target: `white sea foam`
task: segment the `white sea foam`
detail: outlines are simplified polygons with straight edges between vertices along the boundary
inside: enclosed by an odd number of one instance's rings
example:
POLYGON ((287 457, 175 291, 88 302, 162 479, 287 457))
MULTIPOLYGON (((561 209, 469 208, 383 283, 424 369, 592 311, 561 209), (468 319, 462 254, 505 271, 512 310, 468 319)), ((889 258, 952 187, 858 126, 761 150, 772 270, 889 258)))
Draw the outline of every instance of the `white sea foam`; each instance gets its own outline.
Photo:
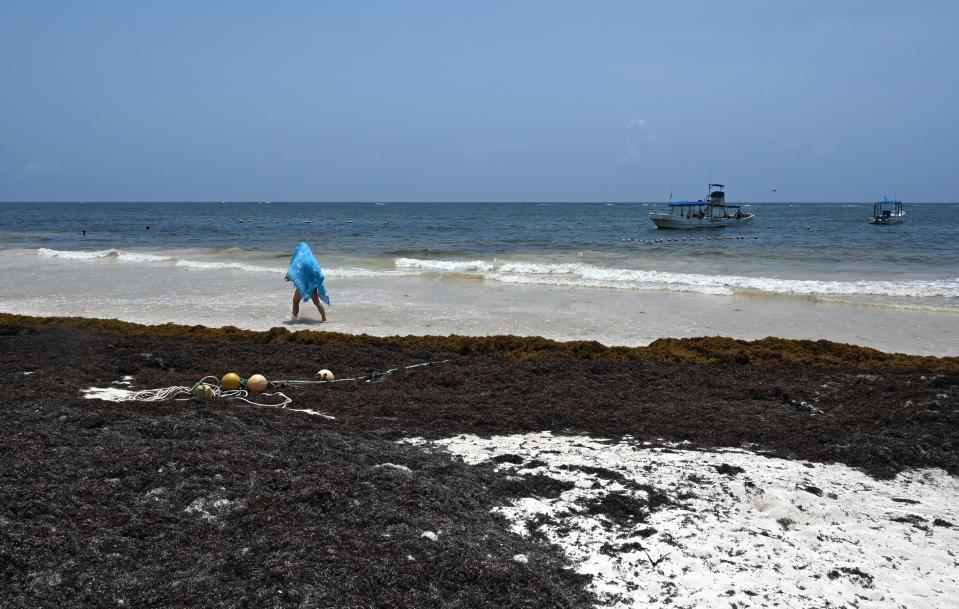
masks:
POLYGON ((57 258, 72 260, 91 260, 109 258, 116 258, 120 252, 114 249, 93 251, 83 251, 57 250, 45 248, 38 248, 37 253, 40 257, 57 258))
POLYGON ((732 294, 738 290, 746 290, 777 294, 816 295, 869 295, 903 297, 936 297, 959 298, 959 278, 934 280, 884 281, 833 281, 806 279, 789 279, 727 275, 713 275, 602 267, 579 263, 561 263, 557 264, 478 260, 462 261, 427 260, 401 258, 394 261, 398 269, 432 272, 473 273, 488 279, 509 283, 632 289, 659 289, 695 292, 707 294, 732 294))
POLYGON ((461 273, 476 272, 489 272, 495 269, 494 264, 480 260, 455 261, 439 260, 426 260, 410 258, 400 258, 395 260, 395 267, 398 269, 412 269, 426 271, 461 273))
POLYGON ((323 270, 325 277, 344 278, 366 278, 385 277, 406 276, 419 274, 417 272, 409 270, 373 270, 354 267, 339 267, 333 268, 325 267, 323 270))
POLYGON ((285 274, 286 268, 262 266, 238 262, 229 262, 201 261, 185 259, 177 259, 175 266, 189 269, 200 270, 236 270, 248 272, 253 272, 279 274, 285 274))
MULTIPOLYGON (((203 261, 188 259, 177 259, 174 266, 197 270, 234 270, 246 272, 264 273, 284 276, 288 267, 269 266, 238 262, 203 261)), ((323 272, 326 277, 348 278, 369 277, 380 277, 413 274, 408 272, 400 272, 388 270, 379 271, 352 267, 342 267, 336 268, 324 267, 323 272)))
POLYGON ((90 251, 58 250, 39 248, 36 253, 41 257, 80 261, 87 260, 102 260, 136 264, 141 263, 172 263, 176 266, 195 269, 212 270, 232 269, 256 272, 283 273, 286 269, 234 262, 222 262, 182 259, 173 255, 160 255, 148 253, 128 251, 122 251, 114 249, 90 251))
MULTIPOLYGON (((278 266, 248 262, 216 260, 202 260, 181 257, 174 254, 165 255, 113 249, 92 251, 72 250, 59 250, 44 248, 38 248, 35 253, 40 257, 73 261, 96 261, 141 264, 168 264, 189 270, 206 271, 240 271, 244 272, 285 275, 287 268, 278 266)), ((328 277, 357 278, 364 277, 368 278, 417 274, 426 271, 398 270, 374 270, 355 267, 344 267, 332 268, 326 267, 323 273, 328 277)), ((236 248, 220 248, 214 251, 221 257, 227 255, 237 257, 243 250, 236 248)))
MULTIPOLYGON (((731 295, 739 291, 810 296, 872 296, 902 298, 959 298, 959 277, 945 279, 892 281, 886 280, 839 281, 816 279, 792 279, 730 275, 713 275, 597 266, 584 263, 553 263, 499 260, 441 260, 409 258, 394 259, 394 269, 371 269, 354 266, 324 268, 327 277, 346 278, 368 278, 406 276, 433 273, 470 275, 501 283, 636 290, 660 290, 719 295, 731 295)), ((235 271, 283 275, 287 268, 249 260, 196 259, 182 257, 174 253, 163 254, 116 250, 79 251, 39 248, 36 252, 40 257, 75 261, 97 261, 136 264, 166 264, 197 271, 235 271)))
POLYGON ((173 261, 174 257, 143 253, 129 252, 117 252, 116 259, 121 262, 135 263, 152 262, 168 262, 173 261))
POLYGON ((44 248, 38 248, 37 253, 40 257, 70 260, 103 260, 133 263, 156 262, 168 262, 174 260, 174 257, 136 252, 127 252, 114 249, 91 251, 59 250, 44 248))

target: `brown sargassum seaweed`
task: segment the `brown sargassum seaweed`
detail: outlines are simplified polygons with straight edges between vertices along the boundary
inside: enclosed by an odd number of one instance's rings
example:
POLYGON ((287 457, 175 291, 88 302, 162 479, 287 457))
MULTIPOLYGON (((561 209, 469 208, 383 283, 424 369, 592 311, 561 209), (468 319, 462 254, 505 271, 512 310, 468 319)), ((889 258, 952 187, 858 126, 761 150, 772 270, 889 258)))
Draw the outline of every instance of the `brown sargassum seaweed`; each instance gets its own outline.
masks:
MULTIPOLYGON (((535 535, 519 537, 491 510, 518 497, 553 497, 567 486, 550 477, 506 478, 491 463, 470 466, 440 451, 394 442, 399 438, 549 432, 658 443, 689 441, 689 448, 750 447, 770 456, 847 464, 879 477, 891 477, 908 468, 938 467, 959 475, 959 363, 956 358, 916 357, 821 341, 702 339, 661 340, 642 348, 611 348, 598 344, 515 337, 370 337, 327 332, 141 325, 107 320, 0 315, 0 490, 0 599, 4 608, 120 606, 153 607, 593 607, 596 602, 560 551, 535 535), (129 374, 138 389, 190 384, 208 375, 265 373, 270 379, 311 379, 318 368, 329 367, 342 379, 441 358, 445 363, 393 374, 381 382, 343 382, 285 389, 298 407, 328 412, 335 420, 223 400, 114 403, 83 398, 83 387, 108 385, 129 374)), ((610 517, 644 514, 615 495, 591 508, 610 517)), ((502 455, 499 461, 519 462, 519 455, 502 455)))
POLYGON ((284 343, 333 347, 364 345, 381 348, 393 348, 408 351, 429 351, 471 355, 496 354, 518 359, 567 357, 616 361, 638 359, 667 364, 734 364, 758 366, 805 366, 878 372, 959 372, 959 357, 919 356, 885 352, 870 348, 821 340, 799 340, 768 337, 754 342, 718 336, 682 339, 659 339, 645 347, 608 347, 594 341, 561 342, 539 337, 521 337, 509 335, 474 337, 454 335, 445 336, 404 336, 381 337, 309 330, 293 332, 280 327, 265 331, 244 330, 231 326, 216 328, 173 324, 145 325, 121 321, 71 317, 33 317, 0 313, 0 326, 12 325, 36 328, 59 328, 134 336, 170 337, 185 336, 204 340, 233 341, 267 344, 284 343))

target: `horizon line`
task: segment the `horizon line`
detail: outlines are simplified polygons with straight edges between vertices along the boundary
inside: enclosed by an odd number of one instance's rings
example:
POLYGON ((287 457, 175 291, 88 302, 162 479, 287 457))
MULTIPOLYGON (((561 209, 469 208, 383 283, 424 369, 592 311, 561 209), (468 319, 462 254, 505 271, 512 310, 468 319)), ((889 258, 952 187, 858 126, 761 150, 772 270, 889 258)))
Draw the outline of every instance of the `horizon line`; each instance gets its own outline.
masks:
MULTIPOLYGON (((605 200, 429 200, 279 200, 275 201, 257 200, 126 200, 122 199, 104 200, 8 200, 0 201, 0 205, 5 204, 115 204, 119 203, 156 204, 247 204, 255 203, 266 204, 438 204, 595 204, 618 204, 625 205, 658 203, 667 204, 671 201, 661 200, 643 200, 627 201, 605 200)), ((736 200, 735 204, 871 204, 882 201, 874 200, 865 200, 859 201, 843 200, 823 201, 825 200, 759 201, 736 200)), ((902 201, 906 204, 959 204, 959 201, 902 201)))

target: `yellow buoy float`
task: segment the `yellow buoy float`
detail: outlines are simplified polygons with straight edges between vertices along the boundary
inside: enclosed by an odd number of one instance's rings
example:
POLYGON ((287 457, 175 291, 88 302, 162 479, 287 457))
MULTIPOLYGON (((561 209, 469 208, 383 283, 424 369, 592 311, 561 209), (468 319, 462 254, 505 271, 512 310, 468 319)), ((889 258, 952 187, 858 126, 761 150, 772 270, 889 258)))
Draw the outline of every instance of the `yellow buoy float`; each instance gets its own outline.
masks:
POLYGON ((334 380, 334 375, 330 370, 326 369, 321 369, 323 370, 318 371, 316 375, 318 377, 323 381, 330 381, 334 380))
POLYGON ((224 375, 221 380, 221 389, 231 391, 240 389, 242 382, 241 378, 235 373, 230 372, 224 375))

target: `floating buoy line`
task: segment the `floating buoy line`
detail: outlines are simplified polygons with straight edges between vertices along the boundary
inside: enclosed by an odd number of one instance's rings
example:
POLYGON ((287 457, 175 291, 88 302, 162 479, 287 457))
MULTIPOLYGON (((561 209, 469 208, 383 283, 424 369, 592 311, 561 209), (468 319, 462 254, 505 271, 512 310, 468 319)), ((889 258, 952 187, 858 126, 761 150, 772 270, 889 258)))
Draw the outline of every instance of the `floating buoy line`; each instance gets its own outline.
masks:
POLYGON ((270 385, 276 387, 302 387, 327 384, 341 382, 355 382, 359 381, 377 383, 382 382, 397 372, 449 362, 449 359, 425 362, 404 367, 394 368, 381 372, 375 372, 361 376, 339 379, 332 378, 332 372, 328 380, 323 380, 323 372, 330 372, 327 370, 322 370, 316 374, 322 379, 298 380, 275 380, 270 382, 270 385))
POLYGON ((636 243, 659 244, 670 242, 685 242, 708 241, 719 241, 759 239, 759 235, 747 235, 743 236, 728 236, 706 237, 682 237, 647 239, 621 238, 620 243, 636 243))

